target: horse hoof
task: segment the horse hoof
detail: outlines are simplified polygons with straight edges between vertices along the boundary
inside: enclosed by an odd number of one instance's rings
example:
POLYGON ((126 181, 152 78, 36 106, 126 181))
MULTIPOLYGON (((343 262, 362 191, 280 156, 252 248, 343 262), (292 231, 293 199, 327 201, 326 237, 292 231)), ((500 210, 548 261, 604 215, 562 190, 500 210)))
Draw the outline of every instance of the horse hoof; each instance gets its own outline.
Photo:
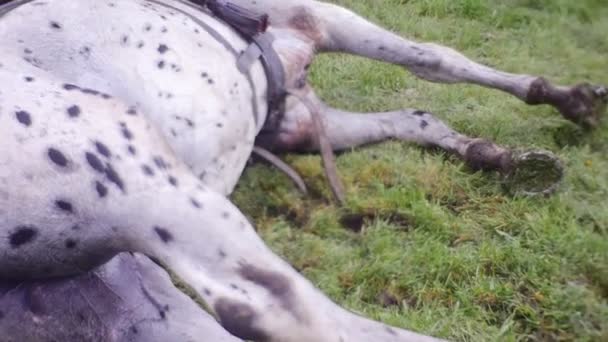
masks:
POLYGON ((608 101, 608 90, 606 87, 602 86, 598 86, 594 91, 595 95, 599 97, 604 97, 604 101, 608 101))
POLYGON ((519 153, 515 153, 512 158, 513 166, 509 173, 505 174, 503 183, 509 192, 514 195, 533 196, 547 196, 553 194, 558 188, 564 176, 565 171, 562 163, 557 156, 550 152, 546 151, 535 150, 519 153))
POLYGON ((588 84, 582 84, 572 88, 569 93, 570 100, 565 102, 560 110, 563 116, 587 129, 595 128, 599 125, 603 115, 605 115, 606 109, 608 102, 608 89, 604 86, 595 86, 588 84))

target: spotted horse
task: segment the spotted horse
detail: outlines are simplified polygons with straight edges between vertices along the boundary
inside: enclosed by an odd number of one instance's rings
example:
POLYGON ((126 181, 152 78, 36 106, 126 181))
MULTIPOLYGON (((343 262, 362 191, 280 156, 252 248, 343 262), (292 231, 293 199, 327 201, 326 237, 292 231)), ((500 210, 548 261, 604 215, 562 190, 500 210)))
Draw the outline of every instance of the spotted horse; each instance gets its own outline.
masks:
POLYGON ((272 151, 318 151, 323 142, 336 151, 390 138, 436 146, 454 153, 475 169, 492 169, 507 173, 517 169, 523 159, 508 148, 457 133, 427 111, 411 109, 365 115, 332 108, 320 101, 307 81, 307 70, 317 52, 344 52, 400 65, 427 81, 450 83, 466 82, 502 90, 531 105, 551 104, 566 118, 585 126, 596 126, 607 97, 606 88, 583 84, 571 87, 553 85, 546 78, 506 73, 476 63, 448 47, 408 40, 380 28, 342 7, 314 0, 232 0, 230 4, 218 1, 142 0, 17 0, 5 3, 0 12, 0 334, 1 341, 336 341, 430 341, 435 339, 366 319, 335 304, 266 246, 243 214, 228 199, 255 145, 272 151), (314 123, 317 115, 322 127, 314 123))

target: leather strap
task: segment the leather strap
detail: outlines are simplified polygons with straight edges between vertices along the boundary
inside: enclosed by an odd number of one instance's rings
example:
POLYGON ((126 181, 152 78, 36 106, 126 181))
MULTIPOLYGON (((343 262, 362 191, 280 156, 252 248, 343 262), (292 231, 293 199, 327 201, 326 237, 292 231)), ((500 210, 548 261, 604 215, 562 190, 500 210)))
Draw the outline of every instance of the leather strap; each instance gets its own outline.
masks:
POLYGON ((267 119, 268 123, 274 124, 274 121, 278 121, 284 113, 287 93, 285 86, 285 74, 282 62, 272 45, 274 38, 271 33, 267 32, 253 36, 253 44, 258 46, 262 53, 260 58, 266 72, 267 78, 267 96, 269 112, 267 119))
POLYGON ((280 120, 285 108, 285 100, 287 93, 285 87, 285 72, 281 60, 272 45, 274 38, 267 30, 269 23, 269 18, 267 14, 258 14, 224 0, 191 0, 192 2, 209 9, 211 13, 238 32, 251 45, 238 57, 237 66, 242 73, 248 73, 256 60, 261 60, 267 77, 267 97, 268 105, 267 126, 274 127, 280 120))
POLYGON ((267 14, 258 14, 224 0, 206 0, 205 2, 207 7, 212 13, 222 20, 227 23, 242 35, 250 41, 252 37, 267 30, 269 23, 269 18, 267 14))
POLYGON ((34 1, 32 0, 21 0, 9 1, 5 3, 2 3, 2 0, 0 0, 0 16, 2 16, 18 7, 22 5, 34 1))

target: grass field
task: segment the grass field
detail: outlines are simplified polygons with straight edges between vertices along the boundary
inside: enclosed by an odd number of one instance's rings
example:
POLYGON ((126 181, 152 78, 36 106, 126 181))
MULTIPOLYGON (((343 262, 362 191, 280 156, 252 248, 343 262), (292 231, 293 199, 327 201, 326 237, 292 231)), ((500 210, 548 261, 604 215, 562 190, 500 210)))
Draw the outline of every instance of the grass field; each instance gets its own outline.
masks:
MULTIPOLYGON (((470 172, 458 159, 403 142, 388 142, 339 155, 338 166, 347 188, 348 204, 344 209, 333 205, 317 155, 290 155, 285 158, 303 175, 312 192, 309 197, 301 197, 282 173, 261 164, 248 169, 233 198, 254 221, 266 242, 337 302, 355 311, 390 324, 457 341, 608 341, 608 124, 589 134, 564 120, 550 107, 529 107, 508 95, 470 85, 438 85, 419 80, 401 68, 343 55, 325 55, 316 60, 311 78, 320 95, 333 106, 361 111, 377 111, 413 107, 431 111, 462 132, 514 147, 537 147, 553 151, 566 163, 568 174, 558 193, 550 198, 515 198, 504 192, 496 175, 470 172)), ((475 60, 512 72, 543 75, 558 83, 571 84, 585 80, 608 85, 608 0, 336 0, 341 4, 396 32, 419 41, 433 41, 456 48, 475 60)))

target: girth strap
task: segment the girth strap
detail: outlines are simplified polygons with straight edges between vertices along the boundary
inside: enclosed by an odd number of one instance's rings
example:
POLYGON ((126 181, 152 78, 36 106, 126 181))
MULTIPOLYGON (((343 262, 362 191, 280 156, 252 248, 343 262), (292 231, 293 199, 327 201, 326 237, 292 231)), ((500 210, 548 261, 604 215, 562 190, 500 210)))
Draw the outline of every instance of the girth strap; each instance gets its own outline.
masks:
POLYGON ((281 60, 272 45, 274 38, 267 30, 269 23, 269 18, 267 14, 258 14, 224 0, 190 0, 193 2, 210 10, 212 14, 238 32, 251 45, 238 57, 237 66, 242 73, 248 73, 256 60, 261 60, 267 77, 268 120, 270 125, 279 121, 284 110, 285 100, 287 93, 285 87, 285 72, 281 60))
POLYGON ((285 98, 287 94, 285 87, 285 76, 282 63, 272 45, 274 38, 270 32, 264 32, 253 37, 253 42, 240 56, 236 64, 242 72, 250 69, 254 61, 258 59, 261 61, 266 73, 267 79, 267 96, 269 112, 267 119, 270 123, 279 119, 279 116, 282 115, 285 109, 285 98))

